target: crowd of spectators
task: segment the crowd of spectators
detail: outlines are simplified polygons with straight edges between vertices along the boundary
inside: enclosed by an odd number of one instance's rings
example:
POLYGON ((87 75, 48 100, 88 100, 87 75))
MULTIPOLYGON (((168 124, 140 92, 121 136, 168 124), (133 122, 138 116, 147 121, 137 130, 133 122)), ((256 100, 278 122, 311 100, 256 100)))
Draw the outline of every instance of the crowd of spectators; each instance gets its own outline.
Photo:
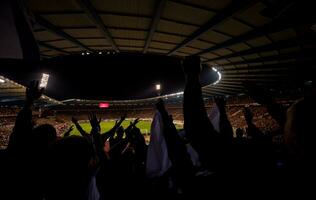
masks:
POLYGON ((141 198, 160 199, 165 198, 194 199, 220 197, 225 198, 233 192, 235 199, 249 195, 270 195, 271 199, 279 191, 283 196, 297 192, 303 195, 301 188, 306 183, 311 183, 315 160, 314 148, 314 135, 315 93, 309 93, 288 108, 281 105, 254 83, 248 82, 243 83, 246 91, 256 103, 264 107, 247 105, 242 107, 229 106, 223 97, 215 97, 213 105, 217 107, 217 113, 209 114, 204 102, 199 77, 201 66, 200 57, 192 56, 184 59, 183 65, 186 81, 183 99, 183 113, 184 129, 178 133, 172 117, 161 98, 154 107, 149 146, 145 144, 145 140, 137 126, 140 118, 136 118, 125 130, 121 125, 127 116, 121 116, 110 130, 102 134, 100 126, 101 119, 95 113, 91 113, 85 118, 90 121, 91 133, 84 131, 75 115, 70 120, 82 136, 71 135, 73 127, 67 129, 65 123, 59 127, 64 133, 58 136, 56 129, 52 124, 46 123, 34 126, 32 111, 35 101, 39 99, 43 92, 38 86, 38 82, 32 82, 26 91, 25 106, 18 112, 9 140, 7 148, 1 151, 0 158, 2 164, 0 169, 2 180, 6 183, 3 194, 4 199, 91 199, 98 200, 102 199, 141 198), (278 131, 278 142, 273 141, 272 131, 262 131, 258 126, 273 128, 276 122, 278 131), (229 117, 237 119, 235 135, 229 117), (263 125, 255 121, 264 118, 263 125), (245 121, 245 126, 241 126, 241 120, 245 121))
MULTIPOLYGON (((152 119, 154 115, 154 111, 153 107, 144 107, 141 106, 133 109, 121 109, 112 110, 88 109, 74 111, 70 109, 50 113, 56 113, 54 115, 38 118, 37 115, 34 115, 37 124, 51 124, 56 128, 57 134, 60 137, 71 125, 71 117, 74 116, 79 120, 86 120, 86 116, 93 111, 98 116, 103 116, 108 119, 112 119, 114 120, 125 114, 130 118, 152 119)), ((253 114, 253 123, 263 132, 272 132, 276 131, 280 128, 277 123, 268 112, 265 106, 259 105, 253 105, 253 101, 249 101, 250 97, 241 101, 236 98, 234 102, 227 103, 227 108, 226 108, 229 121, 230 121, 234 131, 238 128, 245 130, 247 126, 243 112, 243 107, 249 107, 249 108, 253 114)), ((1 114, 0 118, 1 132, 1 138, 0 144, 2 150, 8 145, 8 139, 13 127, 17 113, 21 109, 6 109, 0 108, 4 110, 1 114), (8 110, 10 110, 10 116, 6 115, 8 110)), ((166 105, 166 108, 173 117, 173 119, 183 122, 183 112, 182 105, 170 106, 166 105)), ((210 103, 206 108, 207 110, 211 110, 212 106, 210 103)))

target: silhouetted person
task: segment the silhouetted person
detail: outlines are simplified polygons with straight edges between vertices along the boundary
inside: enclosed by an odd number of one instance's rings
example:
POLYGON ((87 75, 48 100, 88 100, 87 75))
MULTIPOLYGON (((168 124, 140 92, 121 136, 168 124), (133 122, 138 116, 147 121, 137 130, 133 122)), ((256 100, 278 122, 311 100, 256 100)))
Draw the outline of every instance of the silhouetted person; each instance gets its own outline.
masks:
POLYGON ((38 87, 39 85, 38 80, 36 83, 34 80, 26 90, 26 97, 25 104, 21 111, 18 114, 14 128, 10 138, 7 150, 10 158, 10 178, 9 185, 11 186, 10 191, 11 191, 10 196, 13 200, 19 196, 23 196, 23 198, 32 199, 42 199, 44 196, 45 182, 45 178, 47 163, 49 159, 48 152, 49 150, 56 140, 56 131, 54 127, 50 125, 41 125, 33 129, 32 113, 32 109, 35 101, 41 97, 43 90, 38 87))
POLYGON ((157 110, 160 112, 162 118, 163 124, 163 133, 166 141, 168 152, 169 158, 172 164, 171 172, 175 177, 177 184, 180 189, 184 190, 184 194, 190 192, 189 184, 193 176, 193 165, 190 158, 189 154, 188 154, 185 142, 179 135, 177 129, 173 123, 173 119, 169 115, 165 108, 163 100, 160 99, 156 105, 157 110))
POLYGON ((285 128, 285 143, 287 147, 289 154, 289 166, 293 172, 303 174, 305 170, 314 171, 313 166, 315 166, 315 149, 314 145, 315 139, 315 122, 314 118, 316 110, 315 101, 316 99, 312 97, 306 97, 294 103, 288 110, 286 123, 285 128))
POLYGON ((77 136, 69 136, 58 141, 54 146, 51 151, 51 158, 49 164, 49 169, 46 177, 47 179, 46 198, 44 198, 48 200, 67 199, 87 199, 87 195, 90 178, 90 172, 89 166, 93 153, 92 146, 85 138, 77 136))
POLYGON ((261 143, 263 138, 263 133, 257 128, 253 122, 253 115, 249 108, 247 107, 245 107, 243 113, 244 111, 245 120, 247 124, 247 136, 252 142, 257 143, 261 143))
POLYGON ((184 127, 187 137, 196 151, 197 151, 200 157, 201 163, 210 169, 214 168, 217 163, 213 161, 216 157, 217 152, 216 148, 218 140, 219 134, 215 131, 213 126, 208 117, 207 113, 205 109, 204 104, 199 76, 201 71, 201 65, 200 58, 196 56, 186 57, 183 62, 183 67, 186 79, 186 82, 183 99, 183 107, 184 127))

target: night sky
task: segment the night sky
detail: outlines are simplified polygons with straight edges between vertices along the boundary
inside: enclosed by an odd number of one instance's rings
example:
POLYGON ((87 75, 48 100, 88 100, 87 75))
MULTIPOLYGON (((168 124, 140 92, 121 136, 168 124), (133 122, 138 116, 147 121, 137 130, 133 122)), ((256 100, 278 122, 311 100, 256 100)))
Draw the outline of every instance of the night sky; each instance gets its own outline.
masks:
MULTIPOLYGON (((40 79, 42 73, 46 73, 50 74, 48 86, 45 92, 48 96, 61 100, 73 98, 92 99, 105 99, 109 100, 118 99, 131 99, 144 98, 156 96, 155 84, 160 83, 162 86, 162 94, 167 94, 182 91, 184 87, 184 76, 181 65, 181 58, 153 55, 119 53, 115 55, 91 55, 87 56, 77 55, 48 59, 38 62, 11 60, 1 61, 1 66, 0 73, 24 85, 28 84, 29 80, 40 79)), ((201 76, 203 85, 216 80, 216 76, 210 69, 205 67, 201 76)))

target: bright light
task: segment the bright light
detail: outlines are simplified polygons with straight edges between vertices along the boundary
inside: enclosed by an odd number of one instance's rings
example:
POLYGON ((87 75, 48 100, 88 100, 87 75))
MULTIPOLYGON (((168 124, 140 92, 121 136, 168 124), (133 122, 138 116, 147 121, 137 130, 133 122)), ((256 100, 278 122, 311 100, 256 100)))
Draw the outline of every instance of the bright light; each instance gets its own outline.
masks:
POLYGON ((213 85, 217 85, 215 84, 219 83, 220 79, 221 81, 222 75, 221 74, 216 68, 212 67, 212 70, 217 73, 218 77, 218 80, 213 83, 213 85))
POLYGON ((161 89, 161 85, 160 84, 156 84, 156 90, 160 90, 161 89))
POLYGON ((5 83, 5 80, 4 80, 0 78, 0 83, 5 83))
POLYGON ((46 88, 48 83, 49 78, 49 74, 47 74, 43 73, 42 76, 39 87, 42 88, 46 88))
POLYGON ((110 106, 109 103, 105 102, 101 102, 103 103, 99 103, 99 108, 108 108, 110 106))
POLYGON ((84 51, 83 53, 82 51, 81 55, 85 55, 84 51))
POLYGON ((91 53, 89 52, 85 53, 88 55, 91 53))
POLYGON ((107 54, 110 54, 110 51, 108 51, 107 54))
POLYGON ((218 81, 220 81, 222 76, 220 72, 218 72, 218 77, 219 75, 218 81))
POLYGON ((103 54, 101 53, 103 52, 99 52, 99 55, 103 54))

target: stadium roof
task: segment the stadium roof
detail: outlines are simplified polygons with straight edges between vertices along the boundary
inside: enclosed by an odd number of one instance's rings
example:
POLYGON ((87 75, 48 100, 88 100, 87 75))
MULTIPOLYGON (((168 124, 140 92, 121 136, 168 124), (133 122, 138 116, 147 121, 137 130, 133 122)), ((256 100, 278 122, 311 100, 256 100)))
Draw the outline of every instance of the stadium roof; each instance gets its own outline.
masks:
MULTIPOLYGON (((25 92, 26 88, 24 86, 17 83, 11 80, 0 75, 0 106, 5 106, 9 105, 20 106, 24 105, 25 97, 25 92)), ((40 99, 40 100, 36 102, 36 106, 57 105, 61 104, 63 103, 56 100, 45 95, 43 95, 40 99)))
POLYGON ((182 57, 190 55, 200 55, 204 63, 217 66, 223 76, 223 81, 209 89, 209 93, 224 94, 231 94, 238 93, 241 89, 240 81, 249 80, 266 83, 279 82, 285 79, 290 81, 289 74, 295 74, 297 69, 307 72, 314 68, 315 46, 315 15, 311 1, 279 0, 242 0, 238 1, 226 0, 112 0, 105 1, 99 0, 70 0, 56 1, 28 0, 25 6, 34 25, 33 27, 36 39, 40 47, 41 56, 48 58, 72 54, 80 54, 86 52, 94 53, 110 51, 123 52, 129 51, 144 53, 151 53, 182 57), (303 62, 305 69, 301 66, 303 62))

